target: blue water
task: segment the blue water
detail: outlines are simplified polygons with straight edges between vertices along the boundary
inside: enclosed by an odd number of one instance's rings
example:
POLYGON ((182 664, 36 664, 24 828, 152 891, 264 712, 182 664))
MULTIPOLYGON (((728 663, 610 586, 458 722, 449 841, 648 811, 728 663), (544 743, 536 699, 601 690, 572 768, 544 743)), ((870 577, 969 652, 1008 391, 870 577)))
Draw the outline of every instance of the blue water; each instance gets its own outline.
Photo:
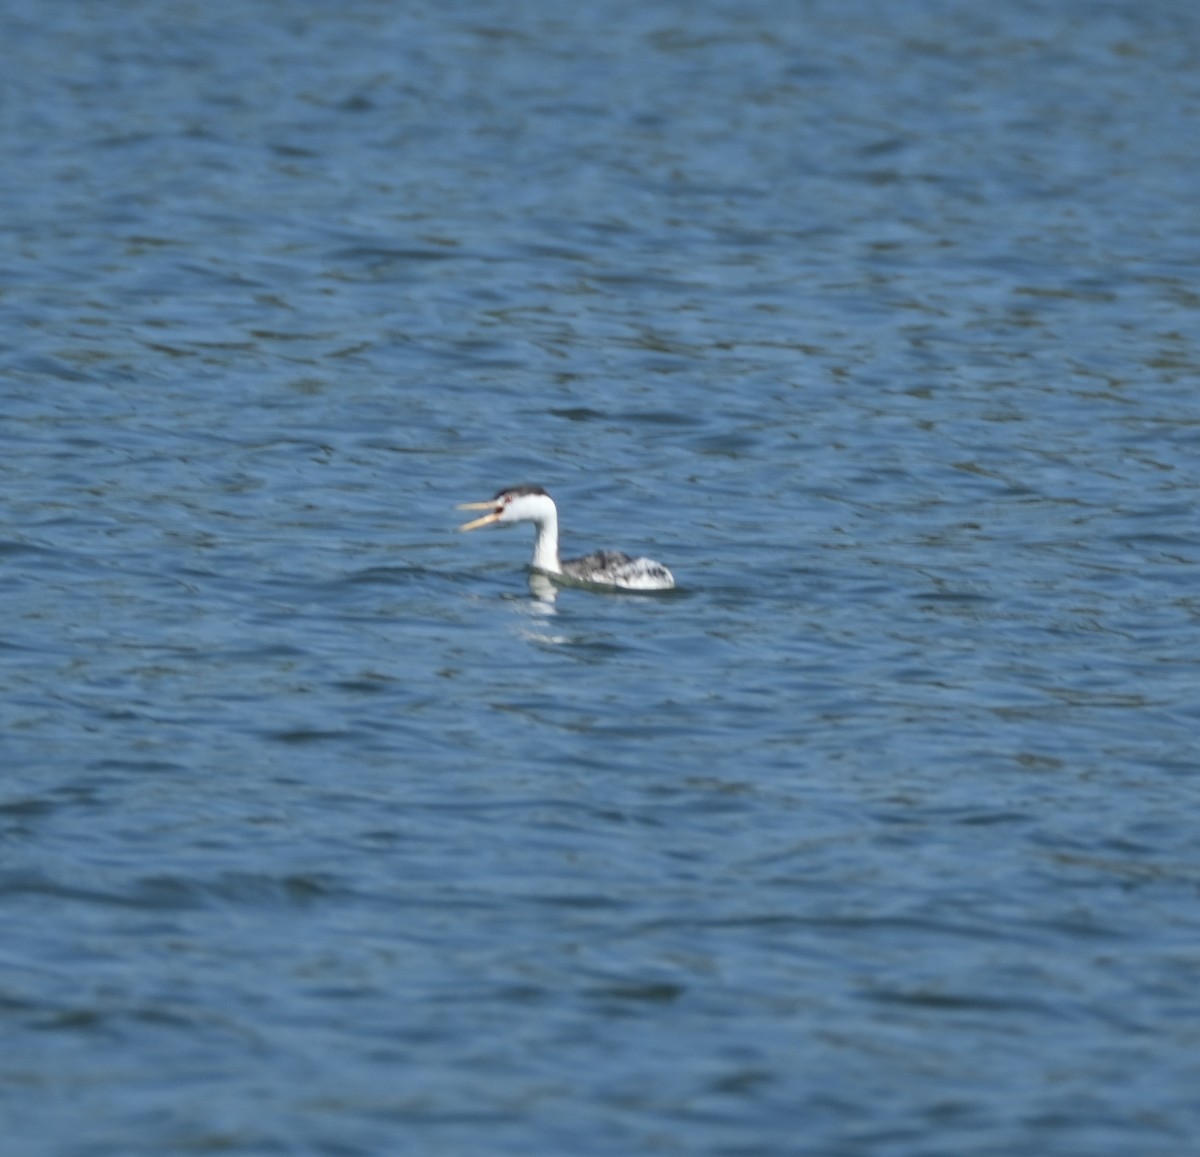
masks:
POLYGON ((23 1157, 132 1157, 143 1154, 802 1154, 817 1157, 1180 1157, 1200 1136, 1199 739, 1200 9, 1185 3, 885 2, 498 4, 145 3, 50 5, 14 0, 0 14, 0 406, 4 524, 0 534, 0 1148, 23 1157), (669 596, 530 595, 530 528, 458 534, 456 505, 523 481, 544 484, 560 502, 567 554, 613 547, 662 559, 680 583, 669 596))

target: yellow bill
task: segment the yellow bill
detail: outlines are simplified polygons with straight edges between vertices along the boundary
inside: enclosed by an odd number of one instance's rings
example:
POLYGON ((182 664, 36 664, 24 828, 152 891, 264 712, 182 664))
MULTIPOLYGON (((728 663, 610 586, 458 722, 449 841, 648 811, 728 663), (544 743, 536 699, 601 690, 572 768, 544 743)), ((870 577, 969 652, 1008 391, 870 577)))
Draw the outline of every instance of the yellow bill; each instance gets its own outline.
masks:
POLYGON ((470 510, 486 509, 492 512, 459 526, 460 531, 469 531, 497 521, 500 517, 500 512, 494 509, 496 501, 492 501, 458 504, 457 509, 470 510))

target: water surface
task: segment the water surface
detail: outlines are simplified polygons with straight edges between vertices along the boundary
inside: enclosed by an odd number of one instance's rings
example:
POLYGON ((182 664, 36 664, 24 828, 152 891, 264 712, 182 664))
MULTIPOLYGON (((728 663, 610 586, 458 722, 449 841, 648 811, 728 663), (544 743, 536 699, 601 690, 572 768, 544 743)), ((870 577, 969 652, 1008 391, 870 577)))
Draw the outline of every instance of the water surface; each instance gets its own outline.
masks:
POLYGON ((131 3, 114 6, 7 6, 0 132, 0 412, 3 416, 0 853, 2 1083, 5 1132, 23 1155, 461 1153, 1178 1156, 1197 1136, 1197 595, 1199 17, 1186 5, 874 3, 447 6, 131 3), (681 584, 670 597, 529 596, 529 528, 458 536, 455 505, 522 481, 546 485, 560 502, 567 552, 614 547, 663 559, 681 584))

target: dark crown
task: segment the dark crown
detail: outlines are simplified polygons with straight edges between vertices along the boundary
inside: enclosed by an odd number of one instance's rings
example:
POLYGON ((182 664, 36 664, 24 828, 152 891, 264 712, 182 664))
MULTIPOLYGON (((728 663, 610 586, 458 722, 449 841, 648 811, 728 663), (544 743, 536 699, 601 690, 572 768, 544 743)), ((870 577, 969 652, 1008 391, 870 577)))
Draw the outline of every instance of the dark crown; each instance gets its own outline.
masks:
POLYGON ((548 496, 547 492, 542 487, 534 485, 520 485, 515 487, 503 488, 494 495, 494 500, 498 500, 503 496, 508 495, 514 497, 537 495, 548 496))

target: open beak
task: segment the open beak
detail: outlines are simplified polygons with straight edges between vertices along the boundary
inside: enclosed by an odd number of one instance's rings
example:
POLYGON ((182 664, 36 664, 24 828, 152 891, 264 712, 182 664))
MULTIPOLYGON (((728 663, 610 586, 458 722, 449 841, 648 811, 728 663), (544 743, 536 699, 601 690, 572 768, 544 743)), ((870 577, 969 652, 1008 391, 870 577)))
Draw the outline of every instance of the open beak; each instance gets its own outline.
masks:
POLYGON ((459 504, 457 508, 467 510, 480 510, 485 509, 492 512, 462 525, 458 528, 462 531, 469 531, 489 524, 498 521, 500 517, 500 512, 496 510, 494 501, 459 504))

